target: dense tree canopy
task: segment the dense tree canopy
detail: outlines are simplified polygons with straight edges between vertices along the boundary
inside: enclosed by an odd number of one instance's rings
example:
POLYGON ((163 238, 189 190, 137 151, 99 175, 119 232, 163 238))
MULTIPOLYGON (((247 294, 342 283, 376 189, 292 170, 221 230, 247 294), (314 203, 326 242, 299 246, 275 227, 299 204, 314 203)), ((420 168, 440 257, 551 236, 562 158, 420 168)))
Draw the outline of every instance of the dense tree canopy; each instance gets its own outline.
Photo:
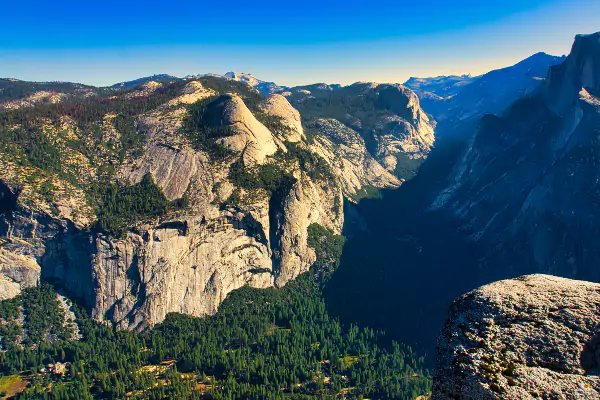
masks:
POLYGON ((3 374, 20 374, 32 384, 15 398, 22 399, 83 399, 94 398, 115 399, 126 398, 153 399, 166 398, 227 399, 333 398, 341 396, 348 398, 414 398, 430 391, 430 380, 422 365, 423 360, 408 347, 388 340, 384 332, 343 324, 329 314, 322 296, 322 278, 330 274, 339 260, 344 239, 315 224, 309 227, 310 241, 317 251, 318 261, 312 270, 281 289, 254 289, 246 287, 232 293, 222 305, 216 315, 204 318, 196 318, 180 314, 169 314, 164 322, 143 333, 118 331, 89 319, 83 310, 76 307, 77 319, 83 339, 70 342, 68 334, 53 342, 30 332, 48 332, 49 326, 57 326, 56 317, 32 312, 42 295, 52 304, 54 293, 49 285, 27 290, 14 300, 0 303, 0 317, 5 321, 18 319, 21 313, 27 314, 23 328, 36 342, 34 346, 14 346, 0 355, 3 374), (39 372, 46 364, 65 363, 69 366, 64 375, 39 372))

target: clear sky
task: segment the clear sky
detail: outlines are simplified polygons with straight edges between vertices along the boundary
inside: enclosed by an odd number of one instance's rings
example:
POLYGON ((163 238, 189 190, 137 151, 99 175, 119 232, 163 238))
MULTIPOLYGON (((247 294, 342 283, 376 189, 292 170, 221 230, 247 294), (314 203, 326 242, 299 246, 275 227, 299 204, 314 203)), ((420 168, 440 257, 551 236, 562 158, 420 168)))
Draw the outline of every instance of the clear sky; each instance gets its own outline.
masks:
POLYGON ((540 51, 558 55, 568 53, 575 34, 600 31, 600 0, 395 0, 331 1, 323 0, 285 1, 186 1, 182 0, 154 1, 10 0, 1 5, 2 21, 0 25, 0 76, 39 81, 56 80, 105 85, 158 73, 166 73, 178 76, 202 73, 248 72, 260 79, 274 81, 285 86, 321 82, 348 84, 357 81, 402 82, 411 76, 430 76, 467 73, 478 74, 509 65, 540 51))

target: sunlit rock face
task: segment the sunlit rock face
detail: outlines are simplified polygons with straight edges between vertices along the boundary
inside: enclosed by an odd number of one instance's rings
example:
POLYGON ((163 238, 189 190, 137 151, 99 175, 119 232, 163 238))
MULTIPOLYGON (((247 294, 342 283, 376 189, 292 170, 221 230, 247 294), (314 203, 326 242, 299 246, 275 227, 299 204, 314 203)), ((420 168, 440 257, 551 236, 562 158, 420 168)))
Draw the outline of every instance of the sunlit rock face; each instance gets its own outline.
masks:
MULTIPOLYGON (((61 115, 61 124, 40 125, 40 133, 52 138, 56 153, 62 158, 60 175, 24 164, 8 149, 0 149, 4 162, 0 166, 0 297, 12 298, 25 287, 47 281, 88 307, 95 319, 113 322, 118 328, 143 330, 163 321, 167 313, 178 312, 198 316, 214 314, 230 292, 246 285, 259 288, 284 285, 310 269, 317 255, 308 245, 308 227, 315 222, 339 235, 343 229, 345 199, 354 200, 374 190, 397 187, 403 182, 381 164, 361 133, 334 118, 306 119, 287 97, 276 94, 261 98, 254 89, 216 77, 172 81, 171 77, 154 76, 110 89, 110 99, 136 107, 146 101, 124 130, 122 116, 115 112, 99 116, 90 129, 80 129, 77 120, 61 115), (100 174, 122 190, 149 181, 160 190, 169 204, 178 204, 159 217, 142 218, 126 226, 122 235, 111 235, 98 227, 100 194, 97 185, 100 174), (193 140, 200 132, 185 132, 192 106, 202 104, 202 129, 213 129, 216 133, 203 148, 193 140), (262 188, 256 174, 267 167, 286 178, 270 189, 262 188), (232 175, 232 168, 245 168, 251 182, 241 182, 232 175), (138 146, 124 151, 123 137, 126 133, 139 140, 138 146), (217 156, 209 150, 218 144, 229 150, 225 156, 217 156)), ((385 145, 391 154, 397 151, 425 157, 434 133, 413 92, 398 85, 360 84, 350 90, 378 97, 385 117, 374 119, 381 129, 394 125, 388 132, 397 142, 385 145)), ((337 87, 322 85, 314 90, 334 91, 337 87)), ((102 92, 91 89, 92 96, 102 96, 102 92)))
POLYGON ((527 399, 544 398, 595 399, 600 398, 600 379, 597 374, 600 366, 600 316, 597 311, 600 306, 600 284, 566 279, 547 275, 530 275, 515 279, 496 282, 482 287, 462 296, 452 306, 438 342, 437 364, 431 400, 462 399, 527 399))

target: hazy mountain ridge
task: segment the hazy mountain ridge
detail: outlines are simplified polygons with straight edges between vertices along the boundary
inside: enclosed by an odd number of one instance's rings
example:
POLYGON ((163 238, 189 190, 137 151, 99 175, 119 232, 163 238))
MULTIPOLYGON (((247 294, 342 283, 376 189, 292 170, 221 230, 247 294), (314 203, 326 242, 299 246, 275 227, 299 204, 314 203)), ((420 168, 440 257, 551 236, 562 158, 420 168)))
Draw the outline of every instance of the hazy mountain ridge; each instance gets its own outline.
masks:
POLYGON ((131 89, 135 87, 152 81, 155 82, 171 82, 176 81, 182 79, 171 75, 165 74, 156 74, 151 76, 139 78, 134 80, 117 83, 111 86, 114 88, 118 88, 131 89))
POLYGON ((515 101, 520 98, 534 93, 545 78, 551 66, 562 63, 564 58, 541 53, 537 53, 512 66, 491 71, 478 77, 446 77, 415 79, 411 78, 406 84, 419 95, 425 111, 436 119, 439 125, 438 133, 441 139, 466 139, 476 129, 477 121, 485 114, 500 114, 515 101), (442 95, 449 85, 452 90, 452 95, 448 96, 442 95), (432 86, 436 91, 428 91, 432 86), (458 80, 458 84, 453 83, 458 80))
POLYGON ((502 112, 513 102, 518 99, 534 92, 545 78, 551 66, 562 63, 564 58, 549 55, 545 53, 538 53, 512 66, 493 71, 483 75, 464 88, 448 101, 448 112, 437 116, 439 119, 454 118, 460 120, 478 118, 484 113, 496 114, 502 112))
POLYGON ((479 77, 474 77, 469 74, 459 76, 455 75, 426 78, 410 77, 403 85, 409 88, 419 95, 420 98, 424 97, 438 97, 442 99, 446 99, 457 94, 462 90, 464 86, 468 85, 477 79, 479 77))
POLYGON ((541 272, 598 281, 600 276, 595 266, 600 256, 592 244, 598 234, 596 216, 598 180, 598 128, 600 124, 600 112, 598 98, 594 96, 600 86, 598 77, 600 48, 600 34, 577 37, 570 54, 564 63, 553 67, 537 93, 518 101, 499 117, 488 115, 481 120, 478 130, 452 172, 452 184, 436 199, 435 206, 452 210, 464 223, 465 229, 477 240, 497 243, 491 251, 496 254, 504 268, 518 273, 541 272))

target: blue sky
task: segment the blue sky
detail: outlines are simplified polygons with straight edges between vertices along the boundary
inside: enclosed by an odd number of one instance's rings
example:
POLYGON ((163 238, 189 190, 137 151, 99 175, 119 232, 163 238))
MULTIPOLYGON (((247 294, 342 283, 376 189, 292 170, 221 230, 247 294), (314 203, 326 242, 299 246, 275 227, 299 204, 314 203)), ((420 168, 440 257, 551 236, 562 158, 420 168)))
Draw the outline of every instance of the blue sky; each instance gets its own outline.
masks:
POLYGON ((357 81, 401 82, 412 76, 470 73, 477 74, 512 64, 538 51, 560 55, 568 52, 575 34, 600 31, 600 0, 529 0, 477 1, 473 0, 387 1, 308 1, 299 2, 275 1, 226 1, 196 2, 177 0, 157 2, 56 0, 52 1, 13 1, 2 6, 3 19, 0 25, 0 75, 27 80, 66 80, 98 85, 106 85, 156 73, 168 73, 179 76, 200 73, 251 72, 258 78, 288 85, 324 82, 348 84, 357 81))

